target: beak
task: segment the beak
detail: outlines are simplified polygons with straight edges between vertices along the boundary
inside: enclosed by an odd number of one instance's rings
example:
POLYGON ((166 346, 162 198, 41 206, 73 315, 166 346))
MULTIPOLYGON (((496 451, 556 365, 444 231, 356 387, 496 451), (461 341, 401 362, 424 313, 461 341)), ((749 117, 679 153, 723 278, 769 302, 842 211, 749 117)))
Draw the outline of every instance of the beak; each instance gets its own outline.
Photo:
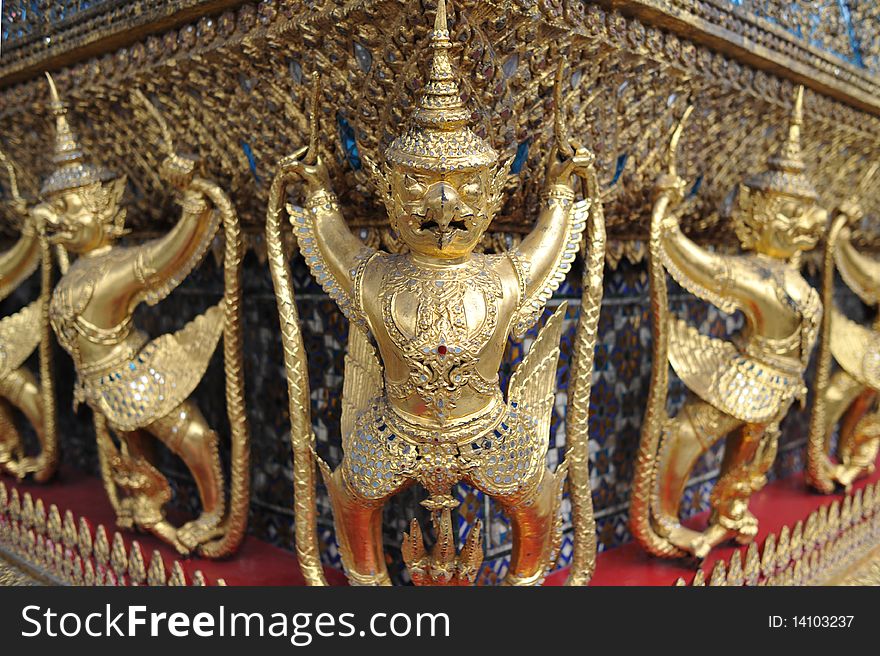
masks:
POLYGON ((426 194, 424 219, 421 227, 436 232, 438 248, 442 249, 451 243, 456 230, 467 230, 462 212, 467 213, 466 209, 462 207, 462 203, 455 188, 443 181, 441 181, 431 186, 426 194))
POLYGON ((38 230, 43 231, 49 234, 48 240, 50 244, 55 244, 62 243, 66 240, 71 238, 72 236, 69 232, 61 230, 62 224, 59 216, 48 204, 42 203, 33 208, 32 215, 38 230))

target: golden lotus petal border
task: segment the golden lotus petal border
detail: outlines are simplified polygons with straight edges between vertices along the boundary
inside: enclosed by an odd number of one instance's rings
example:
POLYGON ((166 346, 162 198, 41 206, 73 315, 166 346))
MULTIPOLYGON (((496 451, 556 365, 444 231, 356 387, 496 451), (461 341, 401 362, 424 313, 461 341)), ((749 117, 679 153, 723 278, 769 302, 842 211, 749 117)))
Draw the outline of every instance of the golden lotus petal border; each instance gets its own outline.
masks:
POLYGON ((816 509, 805 518, 768 535, 760 547, 755 543, 737 550, 728 560, 718 560, 710 568, 700 568, 689 581, 682 577, 675 582, 675 586, 781 586, 880 585, 880 481, 876 481, 837 500, 816 509))
POLYGON ((29 492, 20 493, 15 487, 9 488, 0 480, 0 561, 6 561, 10 569, 18 569, 21 576, 50 585, 95 586, 226 586, 223 578, 210 583, 200 569, 188 576, 180 560, 168 563, 157 549, 147 558, 139 542, 135 540, 128 547, 119 532, 109 530, 102 524, 93 525, 84 517, 77 518, 69 509, 63 512, 54 504, 47 505, 29 492))

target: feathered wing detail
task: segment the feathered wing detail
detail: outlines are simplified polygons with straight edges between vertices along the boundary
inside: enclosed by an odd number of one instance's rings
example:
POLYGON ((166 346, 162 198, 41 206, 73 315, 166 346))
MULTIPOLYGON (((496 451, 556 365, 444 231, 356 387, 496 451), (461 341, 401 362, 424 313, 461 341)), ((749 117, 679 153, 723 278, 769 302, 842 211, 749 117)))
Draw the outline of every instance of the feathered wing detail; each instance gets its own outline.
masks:
POLYGON ((357 419, 373 400, 383 394, 383 369, 375 349, 364 331, 352 325, 349 330, 348 347, 345 357, 344 378, 342 399, 341 432, 344 441, 354 432, 357 419))
POLYGON ((672 258, 670 258, 663 247, 661 242, 659 253, 663 266, 666 271, 678 284, 693 295, 714 305, 724 312, 731 314, 735 312, 738 308, 735 302, 720 295, 710 290, 690 277, 676 265, 672 258))
MULTIPOLYGON (((361 328, 366 329, 366 321, 357 299, 347 292, 341 282, 335 278, 330 269, 326 264, 318 244, 311 215, 304 209, 288 203, 286 208, 298 247, 312 275, 322 288, 336 303, 347 319, 361 328)), ((375 249, 364 246, 357 259, 361 266, 375 253, 375 249)))
POLYGON ((82 382, 86 397, 116 430, 131 431, 141 428, 171 412, 190 395, 203 377, 223 330, 224 305, 222 301, 174 333, 165 334, 146 344, 134 358, 117 370, 99 378, 86 378, 82 382))
POLYGON ((39 345, 41 337, 41 302, 38 300, 31 303, 18 312, 3 318, 0 322, 0 378, 21 366, 39 345))
POLYGON ((537 420, 536 435, 541 436, 549 435, 551 417, 556 389, 556 372, 559 355, 559 345, 567 304, 562 302, 542 328, 527 354, 512 375, 509 386, 508 401, 517 405, 527 411, 529 415, 537 420))
POLYGON ((188 259, 182 263, 176 272, 166 280, 154 284, 151 280, 152 273, 142 259, 151 244, 148 242, 139 247, 135 265, 137 273, 143 280, 147 287, 137 300, 145 302, 149 305, 155 305, 165 298, 182 283, 185 278, 202 262, 217 232, 221 218, 220 212, 215 211, 211 213, 209 229, 205 232, 196 248, 188 259))
POLYGON ((831 314, 830 347, 833 357, 846 372, 860 383, 876 390, 880 390, 880 334, 869 328, 849 319, 835 308, 831 308, 831 314))
POLYGON ((877 305, 880 301, 880 262, 853 249, 850 250, 850 256, 854 261, 853 265, 849 263, 838 248, 834 248, 834 263, 845 284, 867 305, 877 305), (864 281, 870 280, 875 282, 877 286, 870 288, 865 286, 864 281), (850 268, 852 266, 860 270, 858 274, 850 268))
MULTIPOLYGON (((556 264, 538 285, 534 285, 534 290, 528 297, 521 300, 520 306, 514 318, 512 331, 513 335, 520 337, 537 321, 547 303, 565 279, 579 251, 583 233, 590 213, 591 199, 584 199, 574 203, 568 218, 567 234, 563 247, 558 254, 556 264)), ((528 277, 528 262, 516 253, 511 253, 512 257, 520 259, 524 274, 528 277)))
POLYGON ((786 401, 799 395, 804 390, 801 377, 780 371, 754 360, 743 357, 731 342, 706 336, 680 318, 671 317, 669 323, 669 361, 676 373, 686 386, 701 398, 720 410, 747 423, 766 423, 778 416, 779 410, 786 401))

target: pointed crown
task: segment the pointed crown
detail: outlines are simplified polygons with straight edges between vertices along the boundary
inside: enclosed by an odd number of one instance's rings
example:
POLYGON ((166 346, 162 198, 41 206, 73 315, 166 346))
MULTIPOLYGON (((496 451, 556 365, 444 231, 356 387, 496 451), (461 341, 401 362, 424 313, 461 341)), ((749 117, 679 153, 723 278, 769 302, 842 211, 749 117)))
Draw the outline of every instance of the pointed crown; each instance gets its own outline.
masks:
POLYGON ((388 164, 397 164, 417 169, 432 171, 452 171, 472 169, 490 165, 498 160, 498 155, 488 142, 474 133, 469 126, 470 111, 464 106, 449 56, 451 45, 447 22, 445 0, 439 0, 435 22, 431 37, 432 58, 428 80, 406 131, 391 143, 384 154, 388 164))
POLYGON ((54 151, 52 161, 56 168, 46 179, 41 189, 41 195, 50 194, 81 187, 97 182, 103 182, 116 178, 114 174, 106 169, 87 163, 83 152, 78 144, 76 135, 67 121, 67 107, 60 99, 55 83, 48 71, 46 75, 48 81, 51 100, 50 107, 56 122, 56 129, 54 151))
POLYGON ((804 174, 805 166, 803 160, 800 140, 803 121, 803 86, 798 86, 786 138, 776 152, 768 158, 767 170, 748 179, 745 184, 754 190, 779 192, 801 198, 813 200, 818 199, 818 194, 810 179, 804 174))

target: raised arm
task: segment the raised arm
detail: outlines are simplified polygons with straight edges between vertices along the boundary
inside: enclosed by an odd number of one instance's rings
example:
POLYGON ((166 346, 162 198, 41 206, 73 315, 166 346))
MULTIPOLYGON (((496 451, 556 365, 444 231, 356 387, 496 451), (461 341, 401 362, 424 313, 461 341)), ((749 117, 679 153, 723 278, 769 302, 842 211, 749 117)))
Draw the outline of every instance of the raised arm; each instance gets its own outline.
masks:
POLYGON ((40 252, 39 237, 31 219, 27 217, 23 223, 19 238, 13 247, 0 255, 0 299, 5 298, 35 271, 40 259, 40 252))
POLYGON ((583 148, 572 148, 572 155, 562 158, 554 155, 548 174, 540 212, 535 227, 516 249, 508 254, 519 276, 522 295, 519 315, 513 326, 513 333, 520 336, 536 321, 552 294, 564 280, 577 254, 588 215, 594 203, 599 203, 593 153, 583 148), (587 191, 585 199, 576 202, 575 180, 579 178, 586 180, 587 191))
POLYGON ((652 212, 652 221, 661 223, 661 257, 665 268, 677 283, 695 295, 710 302, 729 314, 739 308, 739 295, 737 291, 733 274, 734 265, 733 258, 717 254, 700 247, 683 233, 676 216, 670 210, 683 199, 684 180, 674 174, 661 174, 655 185, 655 201, 652 212))
POLYGON ((169 158, 162 165, 162 177, 181 189, 182 214, 176 225, 164 236, 150 241, 139 247, 135 263, 135 277, 142 287, 140 293, 135 296, 134 303, 144 301, 154 304, 169 294, 198 264, 204 256, 216 232, 220 217, 199 187, 200 178, 193 178, 194 162, 176 156, 169 158))
MULTIPOLYGON (((361 240, 351 232, 339 208, 337 196, 333 193, 327 170, 319 156, 315 165, 301 165, 297 173, 305 180, 307 187, 304 206, 318 253, 329 273, 347 294, 351 292, 352 272, 361 261, 367 248, 361 240)), ((300 239, 301 249, 305 255, 302 238, 300 239)), ((299 233, 300 225, 294 225, 294 229, 299 233)), ((312 273, 320 278, 320 271, 312 273)))
POLYGON ((840 230, 834 254, 835 264, 845 282, 865 303, 873 305, 880 303, 880 262, 858 251, 851 242, 851 232, 848 227, 844 227, 840 230))
POLYGON ((375 251, 367 247, 349 228, 340 210, 337 198, 333 191, 326 168, 319 156, 312 165, 308 163, 301 156, 304 150, 280 162, 279 166, 292 178, 299 178, 306 183, 306 195, 303 209, 293 205, 287 206, 294 234, 297 239, 299 249, 316 280, 338 305, 349 319, 359 319, 351 313, 355 305, 354 277, 359 266, 367 260, 375 251))

